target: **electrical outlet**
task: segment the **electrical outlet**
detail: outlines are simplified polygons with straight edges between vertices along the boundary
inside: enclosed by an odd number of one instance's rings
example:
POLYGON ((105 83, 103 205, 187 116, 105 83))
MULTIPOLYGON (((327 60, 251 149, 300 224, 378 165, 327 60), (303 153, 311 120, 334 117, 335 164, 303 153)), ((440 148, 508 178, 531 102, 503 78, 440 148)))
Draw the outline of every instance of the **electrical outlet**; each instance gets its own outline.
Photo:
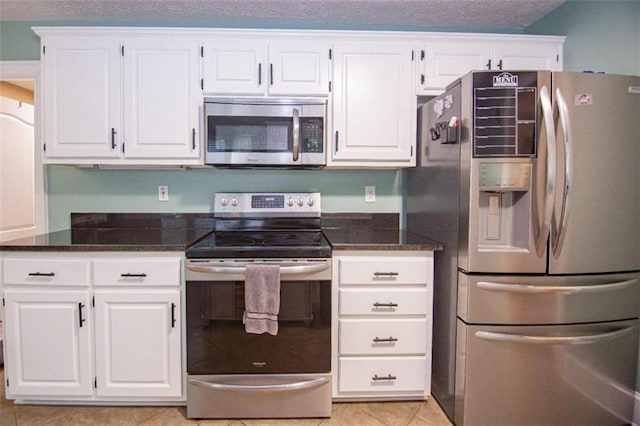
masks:
POLYGON ((365 186, 365 202, 375 202, 376 200, 376 194, 375 190, 376 190, 375 186, 365 186))
POLYGON ((158 186, 158 200, 161 201, 168 201, 169 199, 169 197, 168 186, 158 186))

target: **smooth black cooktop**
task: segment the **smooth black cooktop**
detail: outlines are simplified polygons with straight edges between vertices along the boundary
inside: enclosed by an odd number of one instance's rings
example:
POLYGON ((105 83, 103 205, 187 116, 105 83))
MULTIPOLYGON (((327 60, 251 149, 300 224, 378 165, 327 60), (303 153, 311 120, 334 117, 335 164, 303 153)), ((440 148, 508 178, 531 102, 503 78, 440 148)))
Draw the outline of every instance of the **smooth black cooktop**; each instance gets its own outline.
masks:
POLYGON ((331 257, 331 246, 321 231, 253 231, 251 232, 215 232, 188 249, 186 253, 187 258, 211 258, 284 257, 289 258, 320 257, 331 257))

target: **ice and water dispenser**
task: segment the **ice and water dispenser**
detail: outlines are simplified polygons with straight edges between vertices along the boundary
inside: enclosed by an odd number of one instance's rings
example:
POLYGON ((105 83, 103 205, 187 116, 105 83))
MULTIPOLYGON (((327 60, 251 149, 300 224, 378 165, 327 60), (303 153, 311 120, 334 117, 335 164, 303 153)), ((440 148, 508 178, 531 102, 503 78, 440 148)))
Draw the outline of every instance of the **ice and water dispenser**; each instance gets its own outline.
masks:
POLYGON ((529 84, 518 80, 519 75, 509 74, 496 82, 495 75, 474 74, 473 101, 472 168, 477 177, 477 187, 472 189, 477 194, 477 250, 482 251, 530 251, 532 246, 531 235, 533 192, 532 188, 533 174, 533 162, 537 153, 537 119, 537 91, 535 73, 521 73, 533 78, 529 84))

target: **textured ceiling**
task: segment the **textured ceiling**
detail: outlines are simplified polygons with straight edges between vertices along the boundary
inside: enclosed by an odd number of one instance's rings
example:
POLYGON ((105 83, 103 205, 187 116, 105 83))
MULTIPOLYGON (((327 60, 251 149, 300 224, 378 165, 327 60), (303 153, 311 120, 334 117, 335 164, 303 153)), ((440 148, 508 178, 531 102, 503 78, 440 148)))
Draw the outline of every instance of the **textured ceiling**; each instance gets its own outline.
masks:
POLYGON ((366 27, 404 27, 417 28, 424 27, 498 29, 520 29, 534 23, 566 0, 332 0, 0 0, 0 21, 76 21, 85 24, 96 23, 105 24, 150 23, 155 25, 214 26, 274 26, 327 28, 366 27))

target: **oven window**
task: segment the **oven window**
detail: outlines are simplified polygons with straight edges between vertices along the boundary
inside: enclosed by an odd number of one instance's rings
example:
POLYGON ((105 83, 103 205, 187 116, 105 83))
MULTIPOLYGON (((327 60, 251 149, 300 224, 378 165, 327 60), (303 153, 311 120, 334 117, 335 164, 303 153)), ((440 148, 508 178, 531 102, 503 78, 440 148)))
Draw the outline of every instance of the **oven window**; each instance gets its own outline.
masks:
POLYGON ((331 366, 331 308, 330 281, 282 281, 277 335, 246 333, 242 320, 244 308, 244 281, 188 281, 187 286, 187 370, 189 374, 306 373, 330 372, 331 366))
POLYGON ((208 131, 207 152, 291 152, 292 140, 292 130, 293 122, 291 117, 240 117, 212 116, 208 119, 208 131))

